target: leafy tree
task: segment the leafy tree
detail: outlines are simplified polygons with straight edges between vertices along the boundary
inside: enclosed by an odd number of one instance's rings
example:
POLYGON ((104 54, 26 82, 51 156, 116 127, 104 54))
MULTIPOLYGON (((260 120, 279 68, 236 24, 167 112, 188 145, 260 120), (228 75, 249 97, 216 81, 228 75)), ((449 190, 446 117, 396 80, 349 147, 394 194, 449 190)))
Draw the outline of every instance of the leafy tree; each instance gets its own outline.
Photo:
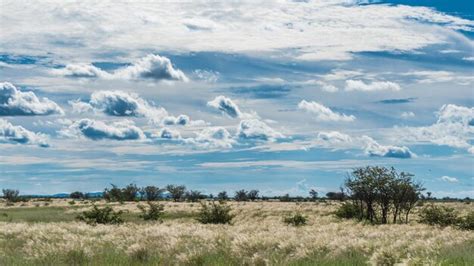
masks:
POLYGON ((336 200, 343 201, 345 197, 345 196, 344 192, 340 191, 342 192, 330 192, 326 193, 326 197, 331 200, 336 200))
POLYGON ((217 202, 213 201, 208 203, 201 202, 201 208, 199 212, 197 220, 204 224, 230 224, 235 215, 231 214, 231 208, 223 202, 215 203, 217 202))
POLYGON ((104 188, 103 196, 105 200, 110 201, 116 201, 123 202, 124 200, 124 198, 122 194, 122 190, 115 185, 113 184, 111 184, 112 188, 110 189, 106 188, 105 190, 104 188))
POLYGON ((256 201, 254 200, 258 199, 259 195, 259 191, 257 190, 250 190, 247 194, 247 198, 252 201, 256 201))
POLYGON ((346 178, 345 185, 347 190, 350 194, 351 198, 359 209, 359 213, 363 214, 365 219, 373 223, 388 223, 388 219, 390 212, 393 216, 393 222, 401 221, 402 212, 405 216, 405 222, 408 222, 409 214, 420 198, 421 193, 424 189, 421 185, 414 182, 413 175, 403 172, 399 173, 393 168, 379 167, 377 166, 373 167, 369 166, 364 168, 358 168, 353 171, 350 177, 346 178))
POLYGON ((205 194, 204 196, 200 191, 193 190, 191 190, 187 192, 186 191, 185 198, 188 200, 192 202, 196 202, 200 200, 205 198, 205 194))
POLYGON ((309 193, 310 196, 312 200, 316 200, 318 197, 318 192, 316 190, 312 189, 311 189, 309 193))
POLYGON ((246 201, 248 200, 247 191, 243 189, 241 190, 239 190, 235 192, 234 199, 237 201, 246 201))
POLYGON ((171 184, 166 186, 166 190, 170 193, 173 200, 177 202, 178 201, 183 198, 184 194, 185 194, 186 188, 184 185, 171 185, 171 184))
POLYGON ((150 201, 147 201, 148 207, 148 208, 143 205, 137 205, 137 206, 140 210, 143 213, 139 216, 148 222, 148 220, 157 221, 161 221, 164 213, 164 206, 161 204, 154 203, 150 201))
POLYGON ((2 190, 3 194, 3 197, 9 202, 16 202, 20 200, 19 194, 19 190, 9 189, 4 189, 2 190))
POLYGON ((159 199, 164 191, 164 189, 160 189, 159 187, 153 186, 147 186, 143 188, 142 189, 143 197, 148 201, 155 201, 159 199))
POLYGON ((218 193, 217 198, 220 201, 224 201, 229 199, 228 195, 226 191, 222 191, 218 193))
POLYGON ((130 184, 126 186, 126 187, 122 189, 122 193, 124 201, 133 201, 136 199, 137 195, 140 190, 135 184, 130 184))
POLYGON ((76 192, 72 192, 70 195, 70 198, 75 199, 84 199, 85 197, 84 193, 78 191, 74 191, 76 192))

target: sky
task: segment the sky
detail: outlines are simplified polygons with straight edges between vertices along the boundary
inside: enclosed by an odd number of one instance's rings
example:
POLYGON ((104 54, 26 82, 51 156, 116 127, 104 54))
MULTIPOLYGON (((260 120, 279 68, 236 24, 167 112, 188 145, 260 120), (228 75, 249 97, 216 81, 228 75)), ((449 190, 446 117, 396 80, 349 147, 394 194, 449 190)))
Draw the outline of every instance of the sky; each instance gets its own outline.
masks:
POLYGON ((19 1, 1 0, 0 17, 0 188, 17 188, 24 194, 47 194, 76 191, 100 191, 111 184, 123 186, 132 182, 140 186, 151 185, 182 184, 205 193, 230 192, 240 189, 258 189, 262 195, 307 195, 311 188, 322 194, 338 190, 352 169, 369 165, 392 166, 401 171, 410 172, 436 197, 474 197, 474 3, 465 0, 375 1, 360 0, 290 1, 102 1, 19 1))

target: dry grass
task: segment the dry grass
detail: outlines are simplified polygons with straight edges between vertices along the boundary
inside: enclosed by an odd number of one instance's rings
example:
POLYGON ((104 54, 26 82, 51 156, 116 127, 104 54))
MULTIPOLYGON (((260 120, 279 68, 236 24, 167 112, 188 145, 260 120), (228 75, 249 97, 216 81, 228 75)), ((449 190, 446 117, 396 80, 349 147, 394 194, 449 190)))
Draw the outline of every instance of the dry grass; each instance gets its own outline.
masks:
MULTIPOLYGON (((269 202, 248 202, 246 203, 230 203, 236 215, 233 225, 203 225, 190 218, 167 220, 163 223, 128 223, 116 226, 108 225, 91 226, 77 222, 32 223, 16 222, 0 222, 0 263, 5 262, 38 263, 54 256, 77 257, 85 261, 105 254, 115 254, 119 257, 124 256, 133 261, 163 264, 198 264, 206 259, 217 262, 222 255, 232 264, 259 264, 282 265, 331 256, 337 257, 352 252, 363 258, 367 263, 375 265, 399 263, 412 264, 435 264, 439 251, 449 247, 474 242, 474 233, 451 228, 439 228, 415 223, 395 225, 368 225, 354 221, 340 221, 331 214, 339 203, 291 203, 269 202), (308 217, 308 225, 300 227, 287 226, 281 221, 284 216, 297 210, 308 217)), ((200 204, 165 202, 165 213, 196 213, 200 204)), ((78 213, 91 205, 77 203, 72 207, 64 200, 54 200, 49 206, 56 207, 64 207, 65 212, 78 213)), ((114 209, 121 209, 133 213, 138 213, 137 203, 113 204, 114 209)), ((466 208, 465 204, 452 204, 457 208, 462 209, 466 208)), ((31 201, 32 205, 20 207, 28 211, 35 203, 31 201)))

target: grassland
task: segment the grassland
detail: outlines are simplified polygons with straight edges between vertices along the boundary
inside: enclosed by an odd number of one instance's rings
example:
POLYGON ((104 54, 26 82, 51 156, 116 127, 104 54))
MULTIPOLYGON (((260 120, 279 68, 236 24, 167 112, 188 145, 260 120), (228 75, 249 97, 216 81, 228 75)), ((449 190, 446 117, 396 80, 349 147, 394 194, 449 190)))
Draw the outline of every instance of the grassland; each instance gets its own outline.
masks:
MULTIPOLYGON (((123 210, 125 223, 121 225, 102 225, 92 226, 76 221, 75 217, 81 212, 90 208, 92 203, 88 201, 78 201, 73 204, 68 200, 54 200, 50 202, 34 201, 7 206, 1 202, 0 213, 0 265, 393 265, 399 263, 409 265, 474 265, 474 233, 449 227, 441 228, 416 223, 416 212, 412 215, 411 224, 370 225, 355 221, 336 219, 332 213, 338 206, 338 202, 307 202, 303 203, 261 202, 230 203, 236 217, 232 225, 204 225, 195 220, 199 207, 198 203, 184 203, 164 202, 166 214, 162 222, 146 222, 140 219, 137 203, 109 204, 116 210, 123 210), (288 226, 282 222, 283 217, 295 212, 300 212, 308 217, 308 224, 300 227, 288 226)), ((460 203, 449 204, 463 212, 473 206, 460 203)), ((106 202, 97 202, 99 206, 106 202)))

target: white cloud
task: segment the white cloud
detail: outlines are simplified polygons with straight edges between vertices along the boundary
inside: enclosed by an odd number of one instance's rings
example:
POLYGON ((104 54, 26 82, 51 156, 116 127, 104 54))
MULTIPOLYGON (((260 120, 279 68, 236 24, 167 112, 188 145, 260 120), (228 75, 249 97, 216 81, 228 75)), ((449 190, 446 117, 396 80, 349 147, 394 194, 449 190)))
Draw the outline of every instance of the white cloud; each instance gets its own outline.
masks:
POLYGON ((242 117, 242 113, 237 105, 231 99, 221 95, 216 97, 215 98, 215 99, 211 101, 208 102, 207 105, 216 109, 222 112, 232 118, 238 118, 242 117))
POLYGON ((388 81, 374 81, 370 83, 365 83, 364 81, 360 80, 346 80, 346 84, 345 89, 347 91, 363 91, 367 92, 378 91, 383 91, 387 90, 396 91, 400 91, 401 87, 396 83, 388 81))
POLYGON ((444 176, 442 176, 441 179, 442 180, 446 182, 453 183, 458 183, 459 181, 456 177, 444 176))
POLYGON ((234 2, 231 9, 225 4, 203 1, 181 1, 169 2, 164 5, 158 2, 141 1, 127 2, 104 2, 92 5, 85 5, 81 2, 61 2, 53 1, 33 3, 20 1, 8 1, 2 5, 3 17, 2 48, 5 53, 14 53, 34 48, 38 52, 75 56, 92 56, 98 52, 135 51, 143 49, 182 51, 211 51, 235 53, 253 53, 258 52, 275 53, 300 59, 315 60, 350 60, 355 52, 414 51, 427 46, 452 42, 453 31, 461 29, 471 32, 474 23, 470 20, 441 13, 431 8, 402 5, 357 5, 357 1, 335 0, 333 1, 261 1, 257 3, 253 1, 234 2), (74 44, 74 49, 63 49, 69 43, 74 44), (76 51, 79 44, 84 49, 80 52, 76 51), (88 55, 83 55, 88 48, 88 55))
POLYGON ((96 140, 110 139, 111 140, 143 140, 147 138, 141 129, 134 125, 133 121, 127 120, 118 121, 110 123, 106 123, 102 121, 90 119, 82 119, 77 121, 76 121, 68 127, 64 129, 60 132, 63 136, 70 137, 74 137, 83 136, 89 139, 96 140))
POLYGON ((412 112, 402 112, 402 114, 400 116, 405 119, 407 119, 415 117, 415 114, 412 112))
POLYGON ((430 71, 426 70, 424 71, 413 71, 402 74, 405 76, 411 76, 416 78, 418 83, 427 84, 447 82, 454 82, 461 85, 468 85, 474 82, 474 77, 471 75, 466 76, 461 74, 448 71, 430 71))
POLYGON ((237 134, 241 139, 256 140, 265 140, 274 141, 280 138, 284 138, 285 136, 279 132, 273 129, 263 122, 257 119, 248 119, 246 120, 242 120, 239 125, 237 132, 237 134))
POLYGON ((381 145, 371 138, 367 136, 362 137, 366 141, 366 146, 365 151, 367 155, 372 156, 381 157, 404 158, 411 158, 415 156, 415 154, 411 152, 409 148, 405 146, 393 146, 389 145, 387 146, 381 145))
POLYGON ((231 135, 225 128, 221 127, 210 127, 202 130, 203 131, 198 132, 196 136, 193 140, 194 143, 202 147, 202 146, 212 148, 232 148, 232 146, 235 142, 231 135))
POLYGON ((178 131, 167 128, 162 128, 159 133, 158 135, 160 138, 167 139, 181 139, 181 135, 178 131))
POLYGON ((85 78, 109 78, 113 76, 109 73, 101 69, 90 64, 78 63, 80 64, 69 64, 64 67, 65 68, 55 69, 51 71, 51 72, 56 75, 64 76, 68 77, 85 78))
POLYGON ((352 138, 348 135, 337 131, 330 131, 328 132, 318 132, 317 137, 317 139, 323 141, 333 143, 348 143, 352 142, 352 138))
POLYGON ((38 145, 42 147, 47 147, 49 146, 46 141, 47 137, 43 134, 33 132, 26 129, 21 126, 16 126, 4 119, 0 119, 0 142, 26 144, 34 144, 38 145))
POLYGON ((71 101, 69 103, 75 112, 84 112, 94 110, 102 112, 108 115, 115 116, 145 117, 158 124, 164 118, 168 117, 167 111, 163 108, 150 105, 146 100, 140 98, 138 94, 121 91, 109 91, 105 90, 103 91, 99 91, 92 93, 89 102, 71 101))
POLYGON ((298 104, 298 108, 306 111, 310 113, 315 115, 315 119, 319 121, 337 121, 350 122, 355 121, 356 117, 352 115, 341 114, 333 111, 329 108, 317 102, 311 101, 312 102, 305 101, 307 100, 303 100, 298 104))
POLYGON ((162 120, 162 124, 165 125, 179 125, 184 126, 189 124, 190 123, 190 119, 189 116, 185 115, 182 114, 177 117, 171 116, 166 117, 162 120))
POLYGON ((171 62, 168 58, 154 54, 150 54, 142 58, 130 66, 126 67, 122 69, 118 69, 114 74, 114 76, 120 77, 128 79, 142 79, 165 80, 188 81, 188 79, 182 71, 174 68, 171 62))
POLYGON ((33 91, 26 92, 22 92, 9 82, 2 82, 0 85, 0 116, 24 116, 41 115, 60 114, 64 114, 63 110, 54 102, 47 98, 43 98, 39 99, 33 91))
POLYGON ((132 64, 132 65, 117 69, 115 72, 110 73, 103 70, 90 64, 86 64, 82 63, 78 64, 68 64, 65 68, 52 70, 53 74, 69 77, 82 78, 92 78, 115 79, 129 79, 134 80, 143 79, 158 80, 183 81, 185 82, 189 80, 181 70, 174 68, 170 60, 166 57, 153 54, 149 54, 132 64))
POLYGON ((322 90, 326 92, 327 92, 333 93, 336 92, 340 90, 335 86, 331 84, 321 81, 313 80, 309 80, 305 82, 302 84, 309 85, 316 85, 322 90))
POLYGON ((474 137, 474 107, 472 108, 450 104, 446 104, 441 107, 440 110, 436 113, 438 118, 437 122, 429 126, 421 127, 396 127, 395 130, 394 138, 410 142, 425 143, 423 142, 433 143, 439 145, 444 145, 456 148, 464 148, 469 152, 474 151, 474 149, 470 142, 474 137))

